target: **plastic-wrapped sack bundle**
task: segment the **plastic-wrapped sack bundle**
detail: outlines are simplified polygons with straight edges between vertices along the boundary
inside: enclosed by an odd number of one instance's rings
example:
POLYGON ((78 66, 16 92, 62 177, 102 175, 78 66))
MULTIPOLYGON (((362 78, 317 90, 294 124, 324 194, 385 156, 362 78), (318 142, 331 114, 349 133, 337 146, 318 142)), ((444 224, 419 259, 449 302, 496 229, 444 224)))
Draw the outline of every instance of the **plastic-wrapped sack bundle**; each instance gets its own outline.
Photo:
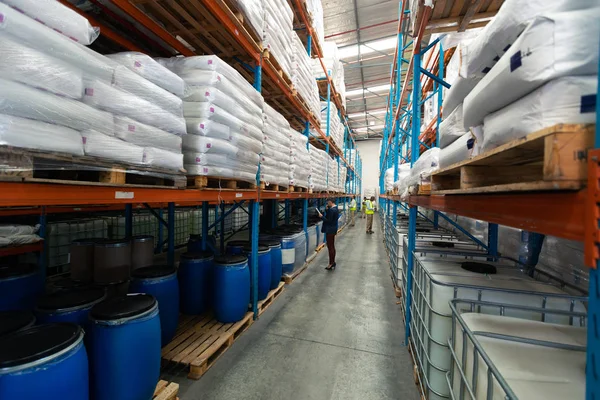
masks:
MULTIPOLYGON (((339 52, 337 44, 333 41, 322 41, 321 43, 323 52, 323 56, 322 60, 329 74, 335 82, 337 80, 340 57, 339 56, 339 52)), ((312 68, 314 77, 318 79, 326 79, 327 77, 321 65, 321 61, 318 59, 312 59, 312 68)))
POLYGON ((439 128, 440 148, 444 148, 448 146, 459 138, 463 136, 465 132, 463 121, 463 107, 461 103, 454 111, 441 122, 439 128))
POLYGON ((592 9, 559 13, 550 13, 536 17, 506 53, 465 99, 463 116, 465 128, 481 125, 485 116, 506 106, 531 92, 551 80, 565 76, 584 75, 596 75, 598 66, 598 52, 589 50, 600 47, 600 24, 597 23, 600 18, 600 6, 592 9))
POLYGON ((116 66, 113 78, 113 84, 119 89, 127 92, 147 101, 152 104, 162 109, 171 113, 178 118, 183 118, 182 111, 183 103, 182 99, 154 84, 123 66, 116 66))
POLYGON ((259 105, 253 102, 249 97, 241 95, 234 97, 214 87, 208 86, 190 86, 184 100, 190 102, 210 102, 220 107, 241 119, 248 118, 243 115, 250 114, 252 118, 263 113, 259 105), (237 115, 238 111, 243 114, 237 115))
POLYGON ((152 167, 169 169, 176 170, 183 170, 183 155, 180 151, 178 153, 162 149, 155 148, 151 147, 145 147, 143 150, 143 156, 142 160, 144 165, 152 167))
POLYGON ((463 54, 466 45, 472 38, 462 41, 457 47, 446 68, 446 80, 452 85, 450 89, 444 90, 444 94, 442 108, 444 117, 448 117, 453 112, 461 105, 466 97, 475 87, 481 79, 479 76, 473 76, 465 77, 460 74, 462 64, 464 59, 463 54))
MULTIPOLYGON (((184 164, 185 168, 188 174, 192 175, 216 177, 231 179, 235 179, 244 181, 252 183, 256 183, 256 173, 235 169, 224 167, 195 165, 191 164, 184 164)), ((258 170, 258 166, 256 169, 258 170)))
POLYGON ((475 141, 473 135, 469 132, 463 134, 460 138, 441 150, 439 156, 439 164, 440 170, 459 162, 469 159, 473 156, 473 152, 475 141))
POLYGON ((235 157, 232 158, 225 154, 199 153, 187 152, 184 156, 184 162, 187 164, 191 164, 207 166, 225 167, 232 168, 239 168, 247 170, 250 172, 255 168, 257 168, 259 156, 253 153, 245 151, 238 151, 235 157))
POLYGON ((188 152, 203 153, 209 153, 224 154, 234 159, 238 151, 238 148, 230 143, 231 142, 225 140, 195 135, 187 135, 183 137, 183 144, 184 154, 188 152))
POLYGON ((143 124, 129 118, 120 116, 115 116, 115 136, 121 140, 141 146, 149 146, 177 152, 181 152, 182 146, 182 141, 181 137, 164 131, 149 125, 143 124))
POLYGON ((312 73, 311 60, 303 44, 297 34, 298 33, 292 32, 294 49, 293 50, 292 73, 291 78, 295 89, 306 102, 310 110, 316 115, 320 115, 320 101, 318 85, 317 84, 312 73))
POLYGON ((14 40, 36 50, 62 60, 83 71, 86 75, 93 76, 108 82, 112 81, 114 66, 103 56, 43 25, 10 7, 0 3, 0 33, 14 36, 14 40))
POLYGON ((245 135, 239 132, 232 131, 230 134, 230 143, 243 150, 247 150, 252 152, 256 154, 260 153, 263 147, 262 142, 251 137, 245 135))
POLYGON ((440 169, 439 163, 440 149, 436 147, 429 149, 422 154, 414 164, 411 170, 411 174, 407 183, 409 187, 416 184, 427 183, 429 180, 430 175, 440 169))
POLYGON ((261 180, 268 185, 273 184, 288 186, 289 182, 290 158, 290 148, 291 142, 289 134, 286 134, 290 129, 288 121, 280 114, 267 104, 265 104, 263 116, 264 124, 264 133, 263 148, 261 156, 261 180))
POLYGON ((124 66, 149 81, 171 93, 183 99, 185 92, 185 84, 183 79, 147 55, 139 52, 123 52, 105 56, 110 59, 124 66))
POLYGON ((92 130, 83 130, 81 134, 85 154, 88 155, 132 164, 143 165, 143 160, 144 148, 133 144, 128 143, 117 138, 108 136, 92 130))
POLYGON ((10 146, 40 150, 51 151, 76 155, 83 155, 83 147, 80 135, 78 131, 62 126, 47 123, 8 115, 0 114, 0 144, 10 146))
POLYGON ((12 40, 10 36, 0 32, 0 68, 0 76, 5 79, 22 83, 42 89, 60 95, 80 100, 83 94, 83 76, 81 70, 65 62, 23 45, 12 40))
POLYGON ((384 176, 384 180, 385 190, 388 191, 393 190, 394 176, 394 167, 390 167, 392 168, 386 169, 384 176))
POLYGON ((261 0, 234 0, 235 3, 246 18, 246 19, 250 24, 255 33, 260 37, 264 23, 264 10, 263 5, 261 0))
POLYGON ((291 55, 293 51, 292 43, 293 21, 293 13, 287 1, 281 0, 266 0, 263 2, 265 13, 265 17, 263 29, 262 43, 264 48, 268 49, 271 54, 275 57, 278 63, 287 76, 291 76, 291 55))
POLYGON ((549 82, 528 95, 489 115, 484 118, 483 150, 489 150, 542 129, 558 124, 593 124, 596 120, 595 103, 598 81, 597 76, 575 76, 560 78, 549 82), (506 123, 506 121, 518 121, 518 123, 506 123))
POLYGON ((204 102, 186 102, 184 104, 184 115, 186 119, 192 118, 195 119, 207 119, 228 126, 233 130, 245 133, 259 140, 262 139, 262 131, 254 125, 243 121, 212 103, 204 102))
POLYGON ((78 101, 56 95, 15 82, 0 79, 0 113, 26 118, 63 126, 78 130, 94 129, 109 135, 114 135, 114 123, 112 114, 98 110, 78 101))
POLYGON ((99 80, 90 80, 84 79, 84 84, 85 88, 83 102, 95 108, 111 112, 117 115, 122 115, 169 132, 182 135, 186 133, 185 121, 171 113, 145 100, 130 93, 122 91, 110 85, 99 80))
POLYGON ((84 45, 90 45, 99 36, 100 32, 99 28, 92 27, 86 18, 55 0, 0 0, 4 3, 25 14, 31 18, 66 36, 67 37, 84 45))
POLYGON ((227 126, 211 120, 203 118, 186 118, 186 125, 188 134, 191 134, 216 138, 226 140, 230 139, 231 128, 227 126))

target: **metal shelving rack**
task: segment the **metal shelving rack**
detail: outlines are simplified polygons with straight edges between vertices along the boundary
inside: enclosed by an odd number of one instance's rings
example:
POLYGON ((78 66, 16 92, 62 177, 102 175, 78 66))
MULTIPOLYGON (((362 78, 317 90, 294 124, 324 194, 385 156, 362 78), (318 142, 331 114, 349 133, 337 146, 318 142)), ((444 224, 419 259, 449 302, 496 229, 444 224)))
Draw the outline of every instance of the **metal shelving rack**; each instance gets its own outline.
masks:
MULTIPOLYGON (((487 221, 489 225, 487 249, 490 256, 498 253, 498 224, 572 240, 583 241, 585 245, 585 261, 590 268, 589 294, 587 327, 586 400, 600 400, 600 132, 595 133, 595 149, 588 151, 588 187, 578 191, 523 192, 495 194, 409 196, 407 201, 402 201, 399 195, 386 195, 383 186, 383 176, 386 169, 394 167, 394 182, 398 177, 398 165, 405 162, 415 163, 423 149, 436 146, 438 138, 439 116, 424 133, 420 132, 421 106, 423 102, 422 88, 429 86, 438 97, 438 110, 441 110, 441 88, 449 85, 443 81, 443 68, 449 57, 437 40, 426 46, 420 45, 425 32, 432 33, 431 26, 437 26, 431 16, 440 17, 435 3, 434 8, 423 6, 418 10, 417 31, 410 42, 405 33, 405 24, 408 20, 407 0, 403 0, 400 5, 400 15, 398 29, 398 43, 392 73, 391 86, 380 163, 381 213, 389 215, 395 227, 398 208, 408 209, 409 217, 407 287, 411 287, 413 256, 416 239, 416 221, 419 207, 434 210, 433 224, 437 225, 438 218, 446 213, 487 221), (423 60, 429 50, 429 62, 424 64, 423 60)), ((480 23, 471 24, 470 19, 474 17, 473 5, 477 7, 480 2, 474 1, 457 21, 456 27, 445 28, 445 32, 484 25, 480 23)), ((406 290, 406 345, 409 337, 411 292, 406 290)), ((600 85, 596 105, 597 119, 600 114, 600 85)), ((486 16, 493 16, 493 12, 485 12, 486 16)), ((442 2, 448 7, 448 2, 442 2)))
MULTIPOLYGON (((160 43, 153 56, 172 56, 176 54, 191 56, 213 50, 215 54, 226 51, 235 62, 235 66, 254 86, 276 110, 287 116, 293 126, 309 136, 310 126, 321 136, 312 142, 323 147, 337 158, 339 168, 347 168, 350 188, 360 193, 362 167, 357 156, 352 166, 347 160, 348 151, 356 146, 347 128, 342 150, 322 130, 316 119, 280 74, 271 60, 264 57, 261 46, 224 0, 201 0, 183 5, 168 1, 177 12, 197 29, 198 42, 207 37, 206 45, 196 51, 186 45, 175 32, 169 31, 168 27, 186 28, 177 22, 160 1, 152 2, 121 0, 112 0, 110 5, 118 10, 108 9, 100 15, 89 15, 65 0, 58 0, 90 20, 92 24, 101 28, 102 38, 121 50, 147 52, 147 47, 130 39, 132 35, 151 39, 152 43, 160 43), (135 5, 149 2, 149 9, 159 12, 151 17, 135 5), (130 29, 125 34, 116 29, 130 29), (199 22, 201 17, 205 26, 199 22)), ((335 197, 346 204, 349 194, 337 193, 276 192, 257 189, 246 190, 182 189, 130 185, 122 186, 46 183, 0 182, 0 217, 33 216, 39 218, 40 228, 39 234, 43 239, 46 234, 48 215, 64 213, 90 213, 108 211, 123 211, 125 218, 125 235, 131 236, 133 207, 147 208, 157 219, 161 228, 166 230, 167 261, 174 264, 175 252, 174 236, 176 207, 200 206, 202 213, 202 248, 207 249, 212 245, 207 241, 209 229, 224 222, 225 217, 237 208, 247 207, 253 264, 256 269, 259 230, 260 202, 273 201, 275 216, 279 208, 279 201, 284 203, 285 222, 289 222, 292 201, 302 202, 304 229, 306 233, 309 204, 322 205, 324 198, 335 197), (209 209, 214 205, 215 221, 209 226, 209 209), (232 204, 228 212, 219 212, 219 204, 232 204), (163 208, 166 215, 163 219, 163 208)), ((47 248, 45 244, 3 250, 1 256, 36 251, 40 252, 40 266, 45 273, 47 248)), ((320 58, 320 46, 312 46, 312 30, 301 1, 295 0, 295 14, 305 21, 308 35, 307 50, 317 49, 316 56, 320 58)), ((257 281, 253 283, 252 303, 255 319, 258 315, 257 304, 257 281)), ((329 78, 327 82, 328 91, 334 94, 334 101, 339 101, 333 84, 329 78)), ((257 280, 258 274, 254 271, 252 276, 257 280)), ((340 102, 338 107, 345 118, 340 102)))

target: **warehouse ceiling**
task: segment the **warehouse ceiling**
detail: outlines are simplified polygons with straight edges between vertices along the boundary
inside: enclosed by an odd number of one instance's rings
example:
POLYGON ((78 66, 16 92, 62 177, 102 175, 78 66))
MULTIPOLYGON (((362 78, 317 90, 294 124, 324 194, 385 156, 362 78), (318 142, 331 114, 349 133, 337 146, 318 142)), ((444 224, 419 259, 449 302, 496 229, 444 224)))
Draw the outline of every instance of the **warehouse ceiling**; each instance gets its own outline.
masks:
POLYGON ((354 132, 356 138, 381 137, 383 129, 390 79, 390 65, 395 51, 399 0, 323 0, 325 32, 325 40, 336 42, 341 52, 344 65, 347 97, 347 113, 349 117, 350 127, 354 132))

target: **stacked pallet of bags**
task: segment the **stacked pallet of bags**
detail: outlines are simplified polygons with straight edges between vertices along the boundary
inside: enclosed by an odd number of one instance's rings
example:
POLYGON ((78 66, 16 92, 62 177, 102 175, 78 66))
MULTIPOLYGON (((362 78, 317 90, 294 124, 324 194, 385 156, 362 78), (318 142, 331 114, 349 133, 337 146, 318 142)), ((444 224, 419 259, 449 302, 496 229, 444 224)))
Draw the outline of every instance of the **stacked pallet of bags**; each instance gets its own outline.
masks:
POLYGON ((298 187, 307 188, 310 186, 308 180, 310 173, 310 169, 308 167, 311 161, 307 146, 308 141, 308 137, 292 129, 288 130, 291 143, 290 144, 290 155, 289 159, 290 163, 289 185, 298 187))
POLYGON ((293 12, 286 0, 263 0, 264 14, 264 21, 262 41, 264 49, 268 50, 271 57, 274 57, 284 73, 290 78, 292 74, 292 55, 294 51, 293 39, 293 21, 294 17, 293 12))
POLYGON ((310 188, 314 191, 327 191, 327 178, 328 160, 330 159, 326 152, 315 147, 311 144, 309 147, 309 152, 311 161, 310 164, 310 175, 309 182, 310 188))
POLYGON ((265 102, 263 111, 264 127, 264 140, 263 149, 261 157, 261 181, 269 185, 273 184, 287 187, 289 183, 290 165, 290 151, 291 141, 289 133, 290 126, 287 120, 280 114, 267 104, 265 102))
POLYGON ((598 52, 589 50, 598 48, 600 8, 596 0, 560 0, 549 2, 538 0, 506 0, 496 16, 475 39, 459 47, 453 58, 458 57, 459 79, 448 92, 443 104, 444 115, 454 120, 458 130, 462 119, 462 132, 470 131, 476 143, 474 150, 486 151, 528 134, 559 123, 593 123, 595 119, 595 107, 589 104, 597 90, 597 76, 598 52), (460 115, 449 115, 456 110, 460 115))
POLYGON ((339 173, 340 167, 337 160, 329 157, 328 160, 328 178, 327 176, 328 189, 329 191, 338 192, 340 186, 339 177, 339 173))
MULTIPOLYGON (((341 64, 339 55, 339 51, 336 43, 332 41, 325 42, 322 42, 322 48, 323 52, 322 59, 328 74, 334 82, 338 81, 338 76, 340 73, 339 69, 341 64)), ((327 77, 319 59, 312 59, 312 66, 313 76, 317 79, 326 79, 327 77)))
POLYGON ((300 39, 297 34, 293 31, 293 42, 294 48, 292 60, 292 70, 291 79, 295 89, 306 103, 310 111, 318 118, 320 117, 320 103, 319 90, 315 79, 312 73, 311 60, 300 39))
POLYGON ((305 3, 308 16, 312 27, 316 37, 319 43, 324 43, 324 17, 323 8, 321 0, 306 0, 305 3))
MULTIPOLYGON (((338 147, 342 148, 344 137, 344 127, 339 117, 337 108, 333 102, 330 102, 329 105, 329 135, 333 141, 338 147)), ((321 130, 326 133, 327 131, 327 126, 328 102, 321 102, 321 130)))
POLYGON ((188 87, 184 101, 184 113, 188 134, 184 137, 183 146, 185 167, 189 175, 195 175, 234 179, 255 183, 263 141, 263 97, 237 71, 215 55, 160 59, 160 63, 180 76, 188 87))
POLYGON ((262 35, 264 23, 264 13, 263 0, 232 0, 237 6, 238 10, 243 14, 245 18, 249 23, 252 29, 259 39, 262 35))
POLYGON ((9 0, 19 11, 0 3, 0 47, 4 56, 0 59, 0 120, 2 125, 0 143, 11 146, 81 155, 85 154, 120 162, 179 170, 183 167, 180 135, 186 134, 181 99, 118 63, 87 48, 80 43, 91 44, 98 32, 80 15, 56 2, 48 0, 35 1, 9 0), (122 132, 132 124, 143 132, 139 135, 129 135, 122 132), (160 135, 159 140, 141 141, 141 137, 149 138, 160 135))
POLYGON ((344 108, 346 107, 346 96, 345 75, 343 63, 340 60, 338 63, 337 73, 334 77, 333 83, 335 88, 341 99, 341 103, 344 108))

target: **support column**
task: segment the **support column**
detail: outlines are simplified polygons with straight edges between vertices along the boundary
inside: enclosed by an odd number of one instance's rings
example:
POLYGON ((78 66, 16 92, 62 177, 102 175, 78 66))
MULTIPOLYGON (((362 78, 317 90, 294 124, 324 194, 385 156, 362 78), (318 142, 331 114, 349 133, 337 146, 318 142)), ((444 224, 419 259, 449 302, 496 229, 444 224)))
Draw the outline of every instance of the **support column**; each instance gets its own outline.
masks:
POLYGON ((258 310, 257 306, 258 298, 258 248, 259 226, 259 219, 260 205, 258 201, 252 200, 250 203, 250 212, 249 216, 250 220, 250 225, 251 255, 251 289, 252 287, 251 298, 252 308, 255 320, 258 316, 258 310))
POLYGON ((132 204, 126 204, 125 207, 125 237, 128 238, 132 237, 132 220, 133 216, 132 211, 132 204))
POLYGON ((209 203, 205 201, 205 202, 202 203, 202 232, 201 236, 202 244, 202 250, 205 251, 207 250, 208 229, 209 225, 209 203))
POLYGON ((167 257, 167 261, 168 265, 173 266, 174 264, 175 256, 174 252, 175 252, 175 202, 168 202, 168 242, 167 257))

